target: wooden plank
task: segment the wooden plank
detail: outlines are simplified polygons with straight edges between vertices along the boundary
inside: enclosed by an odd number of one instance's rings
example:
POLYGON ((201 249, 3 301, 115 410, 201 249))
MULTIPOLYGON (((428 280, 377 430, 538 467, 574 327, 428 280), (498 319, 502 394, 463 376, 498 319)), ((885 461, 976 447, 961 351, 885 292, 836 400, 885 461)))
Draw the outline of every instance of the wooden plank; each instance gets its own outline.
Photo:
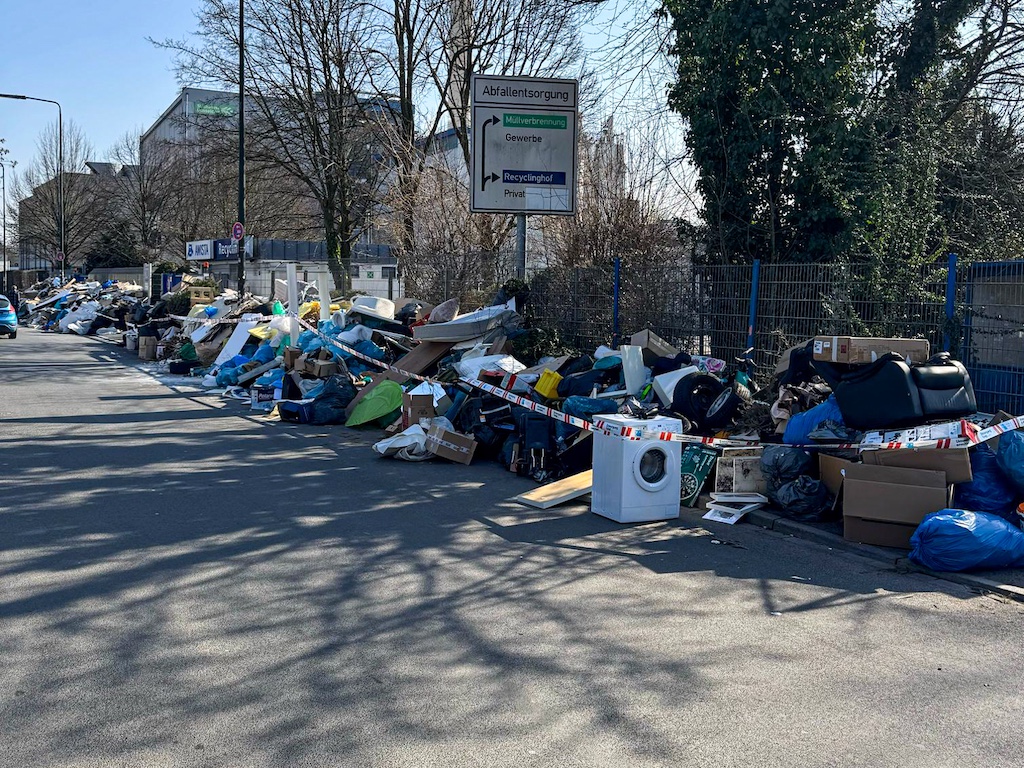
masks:
MULTIPOLYGON (((410 352, 396 361, 395 366, 414 374, 421 374, 446 356, 454 344, 450 342, 437 342, 427 341, 421 343, 410 352)), ((362 388, 346 409, 346 415, 350 416, 357 404, 376 386, 383 381, 388 380, 395 381, 401 384, 409 379, 393 371, 388 370, 374 376, 372 381, 362 388)))
POLYGON ((593 484, 593 470, 587 470, 580 473, 540 487, 529 492, 516 496, 512 500, 525 505, 541 509, 546 509, 578 498, 590 492, 593 484))

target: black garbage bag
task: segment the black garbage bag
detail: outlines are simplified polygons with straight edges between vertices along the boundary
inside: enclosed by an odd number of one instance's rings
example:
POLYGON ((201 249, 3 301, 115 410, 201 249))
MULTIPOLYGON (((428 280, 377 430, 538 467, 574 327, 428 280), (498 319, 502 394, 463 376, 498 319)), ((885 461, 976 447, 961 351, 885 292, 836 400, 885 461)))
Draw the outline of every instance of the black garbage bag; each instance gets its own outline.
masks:
POLYGON ((825 485, 819 480, 803 475, 792 481, 784 484, 774 491, 769 491, 768 496, 779 508, 783 515, 800 522, 819 522, 835 518, 836 514, 833 509, 832 497, 825 485))
POLYGON ((594 369, 565 376, 557 385, 557 393, 559 397, 581 396, 588 397, 595 386, 599 388, 614 383, 619 379, 619 369, 615 369, 594 369))
POLYGON ((323 390, 313 401, 310 406, 310 416, 309 423, 320 425, 343 424, 347 421, 346 409, 357 394, 356 388, 347 372, 343 375, 339 374, 332 375, 325 381, 323 390))
POLYGON ((782 445, 769 445, 764 447, 761 459, 761 470, 767 484, 770 499, 772 493, 784 485, 793 482, 803 475, 809 475, 813 470, 813 461, 811 456, 808 452, 801 449, 782 445))

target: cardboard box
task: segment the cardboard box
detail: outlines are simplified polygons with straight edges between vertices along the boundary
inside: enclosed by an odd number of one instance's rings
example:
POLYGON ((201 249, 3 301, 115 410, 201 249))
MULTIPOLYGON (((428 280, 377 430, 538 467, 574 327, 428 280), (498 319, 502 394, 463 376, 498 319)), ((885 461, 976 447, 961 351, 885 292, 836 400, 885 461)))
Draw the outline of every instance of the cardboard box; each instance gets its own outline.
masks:
POLYGON ((943 472, 928 470, 854 464, 843 469, 844 538, 861 543, 908 548, 912 532, 926 515, 947 507, 950 502, 950 490, 943 472))
POLYGON ((309 371, 315 378, 324 378, 338 373, 340 369, 337 363, 332 360, 317 359, 308 363, 309 367, 309 371))
POLYGON ((905 450, 866 450, 861 454, 863 462, 867 465, 897 467, 938 471, 944 472, 947 484, 972 482, 973 478, 968 449, 964 448, 959 449, 905 450))
MULTIPOLYGON (((1003 422, 1014 418, 1013 415, 999 409, 993 417, 987 426, 994 426, 1003 422)), ((998 452, 1000 436, 997 436, 985 442, 993 451, 998 452)))
POLYGON ((917 526, 880 521, 876 521, 844 516, 844 540, 873 545, 907 549, 911 548, 911 538, 917 526))
POLYGON ((156 360, 157 338, 152 336, 140 336, 138 339, 138 355, 141 360, 150 361, 156 360))
POLYGON ((895 352, 910 362, 917 363, 926 361, 929 356, 929 341, 922 339, 881 338, 843 336, 816 336, 813 342, 813 360, 850 364, 867 364, 890 352, 895 352))
POLYGON ((421 419, 433 419, 437 414, 434 405, 433 394, 418 395, 405 392, 403 396, 403 400, 401 424, 403 430, 412 425, 419 424, 421 419))
POLYGON ((450 431, 435 424, 428 432, 426 444, 427 453, 462 464, 470 464, 476 449, 477 443, 473 437, 450 431))
POLYGON ((253 385, 250 389, 251 410, 265 410, 268 403, 272 403, 279 399, 280 390, 273 386, 269 385, 253 385))
POLYGON ((834 497, 839 497, 844 478, 843 473, 848 467, 853 466, 855 462, 830 455, 819 453, 818 459, 819 467, 819 475, 822 482, 834 497))
POLYGON ((285 369, 290 371, 295 369, 295 363, 302 354, 302 351, 299 347, 285 347, 283 358, 284 356, 284 365, 285 369))
POLYGON ((661 357, 673 357, 679 354, 679 350, 649 330, 644 330, 632 335, 629 342, 630 346, 638 346, 642 348, 643 363, 648 366, 661 357))

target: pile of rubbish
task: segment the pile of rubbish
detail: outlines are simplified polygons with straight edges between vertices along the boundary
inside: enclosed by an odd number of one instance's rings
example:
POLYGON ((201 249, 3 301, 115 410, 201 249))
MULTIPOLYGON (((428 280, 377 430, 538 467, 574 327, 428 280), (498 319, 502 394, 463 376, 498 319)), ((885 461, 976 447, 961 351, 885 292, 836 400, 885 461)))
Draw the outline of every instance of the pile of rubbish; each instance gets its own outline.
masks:
POLYGON ((101 282, 78 280, 60 281, 57 277, 46 281, 42 281, 23 291, 18 313, 19 321, 26 326, 45 330, 82 335, 113 334, 126 330, 130 315, 140 304, 146 294, 142 286, 131 283, 111 281, 101 282))
POLYGON ((767 378, 755 371, 750 352, 730 362, 680 349, 648 329, 635 332, 625 344, 583 352, 543 345, 544 331, 525 327, 526 286, 505 286, 488 305, 463 313, 457 303, 358 296, 320 306, 315 286, 291 287, 297 306, 287 306, 288 286, 280 283, 270 299, 186 283, 151 303, 138 286, 115 283, 40 284, 24 295, 23 321, 43 329, 80 334, 122 332, 124 345, 144 360, 161 361, 171 373, 201 377, 202 383, 290 423, 349 426, 383 433, 372 449, 383 457, 400 460, 494 461, 543 485, 516 500, 547 507, 590 493, 593 512, 624 522, 677 518, 681 507, 705 507, 709 519, 731 524, 763 506, 805 523, 839 525, 849 541, 910 549, 912 559, 932 567, 973 568, 1024 562, 1024 539, 1017 508, 1024 500, 1024 431, 1010 413, 980 414, 966 367, 945 353, 933 354, 926 339, 817 336, 787 350, 767 378))

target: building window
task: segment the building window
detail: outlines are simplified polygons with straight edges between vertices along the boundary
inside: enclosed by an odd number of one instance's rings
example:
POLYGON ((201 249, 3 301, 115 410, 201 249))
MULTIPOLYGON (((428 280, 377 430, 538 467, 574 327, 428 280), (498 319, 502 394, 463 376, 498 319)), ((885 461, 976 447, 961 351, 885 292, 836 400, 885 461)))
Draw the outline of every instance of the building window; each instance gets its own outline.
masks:
POLYGON ((354 280, 360 277, 360 269, 359 265, 352 264, 350 268, 351 276, 354 280))
POLYGON ((397 274, 396 267, 386 267, 382 267, 382 278, 388 280, 393 280, 397 278, 397 274))

